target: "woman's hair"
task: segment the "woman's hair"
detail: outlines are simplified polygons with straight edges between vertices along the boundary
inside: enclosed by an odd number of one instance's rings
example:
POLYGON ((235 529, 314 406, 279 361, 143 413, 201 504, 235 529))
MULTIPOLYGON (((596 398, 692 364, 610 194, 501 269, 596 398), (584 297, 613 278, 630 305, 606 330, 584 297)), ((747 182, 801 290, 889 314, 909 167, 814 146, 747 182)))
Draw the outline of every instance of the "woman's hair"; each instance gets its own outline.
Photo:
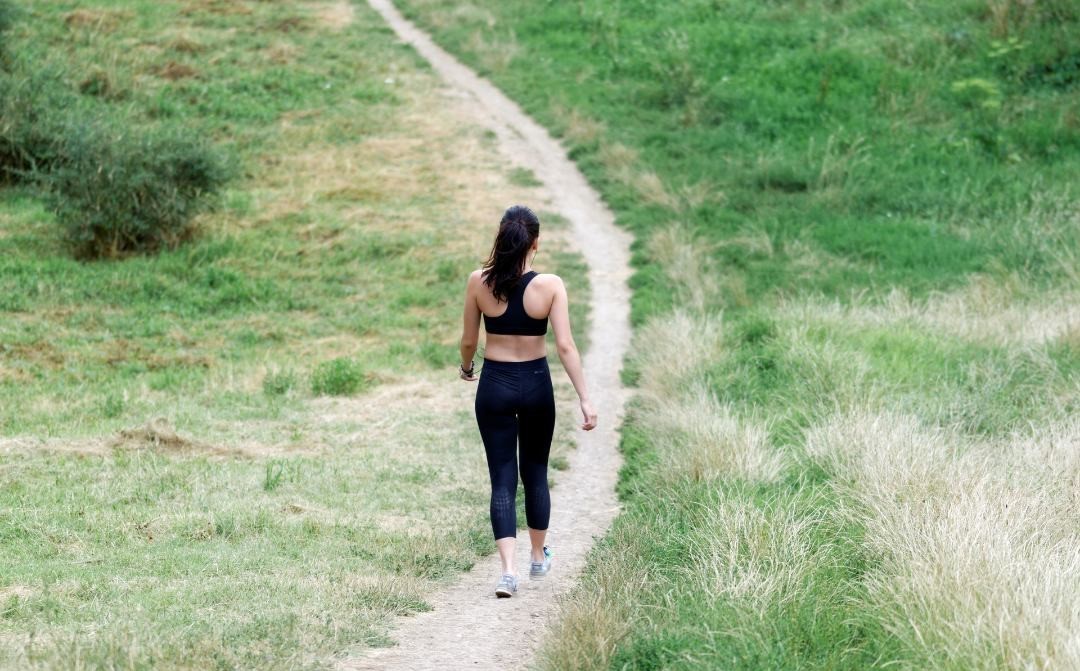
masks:
POLYGON ((489 257, 483 266, 482 277, 484 284, 488 286, 497 300, 505 300, 521 278, 528 251, 539 234, 540 223, 534 212, 526 206, 514 205, 507 209, 502 217, 497 235, 489 257))

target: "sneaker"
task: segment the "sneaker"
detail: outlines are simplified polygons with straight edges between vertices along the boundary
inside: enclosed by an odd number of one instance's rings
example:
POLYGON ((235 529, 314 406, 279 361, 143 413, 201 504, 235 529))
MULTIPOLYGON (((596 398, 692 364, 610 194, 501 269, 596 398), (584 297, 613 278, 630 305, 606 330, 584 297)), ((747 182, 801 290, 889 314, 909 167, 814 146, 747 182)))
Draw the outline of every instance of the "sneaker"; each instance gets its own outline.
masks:
POLYGON ((514 575, 508 574, 503 574, 495 589, 496 596, 500 598, 510 598, 517 590, 517 579, 514 575))
POLYGON ((544 560, 541 562, 531 562, 530 571, 530 578, 541 578, 549 572, 551 565, 551 558, 552 554, 550 550, 546 545, 543 549, 544 555, 544 560))

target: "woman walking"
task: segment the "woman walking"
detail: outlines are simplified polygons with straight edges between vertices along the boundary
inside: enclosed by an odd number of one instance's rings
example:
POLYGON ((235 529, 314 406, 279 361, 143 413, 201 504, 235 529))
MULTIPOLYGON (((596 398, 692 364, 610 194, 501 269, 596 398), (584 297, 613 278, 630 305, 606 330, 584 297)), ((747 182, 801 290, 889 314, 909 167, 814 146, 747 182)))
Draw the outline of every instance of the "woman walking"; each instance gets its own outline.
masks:
POLYGON ((585 431, 595 428, 598 418, 589 400, 580 359, 570 328, 567 293, 560 276, 538 273, 531 268, 539 246, 539 219, 529 208, 515 204, 504 212, 489 258, 482 268, 471 273, 467 284, 461 345, 460 378, 476 381, 473 358, 478 345, 480 320, 483 315, 487 340, 475 403, 476 418, 485 449, 491 482, 490 514, 493 532, 502 563, 502 576, 495 589, 497 597, 510 597, 517 591, 517 573, 514 563, 517 524, 516 495, 519 469, 524 488, 526 517, 531 545, 530 578, 541 578, 550 571, 551 555, 545 543, 550 511, 547 465, 555 419, 552 383, 546 357, 546 336, 549 320, 553 330, 559 357, 578 395, 585 431))

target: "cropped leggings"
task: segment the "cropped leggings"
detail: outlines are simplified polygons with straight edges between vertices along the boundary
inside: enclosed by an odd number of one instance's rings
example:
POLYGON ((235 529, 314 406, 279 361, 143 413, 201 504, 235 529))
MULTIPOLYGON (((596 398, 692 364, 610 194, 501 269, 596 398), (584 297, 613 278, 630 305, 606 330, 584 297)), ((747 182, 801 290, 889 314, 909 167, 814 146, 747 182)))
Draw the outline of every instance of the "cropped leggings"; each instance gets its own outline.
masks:
POLYGON ((529 528, 540 530, 549 528, 550 500, 547 478, 547 466, 555 419, 555 408, 551 377, 546 358, 520 362, 499 362, 485 359, 475 399, 476 418, 485 449, 492 488, 490 506, 492 528, 496 539, 516 536, 516 495, 519 469, 524 488, 526 517, 529 528))

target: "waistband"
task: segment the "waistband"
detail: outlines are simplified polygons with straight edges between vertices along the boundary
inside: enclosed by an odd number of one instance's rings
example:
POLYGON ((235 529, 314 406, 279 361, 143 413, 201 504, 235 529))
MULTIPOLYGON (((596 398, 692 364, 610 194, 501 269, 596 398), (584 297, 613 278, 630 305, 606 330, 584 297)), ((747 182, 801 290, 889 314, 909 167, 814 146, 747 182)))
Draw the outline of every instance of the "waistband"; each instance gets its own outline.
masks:
POLYGON ((483 365, 484 369, 512 371, 521 371, 544 370, 548 370, 548 361, 546 357, 543 357, 532 360, 524 361, 499 361, 483 358, 483 365))

